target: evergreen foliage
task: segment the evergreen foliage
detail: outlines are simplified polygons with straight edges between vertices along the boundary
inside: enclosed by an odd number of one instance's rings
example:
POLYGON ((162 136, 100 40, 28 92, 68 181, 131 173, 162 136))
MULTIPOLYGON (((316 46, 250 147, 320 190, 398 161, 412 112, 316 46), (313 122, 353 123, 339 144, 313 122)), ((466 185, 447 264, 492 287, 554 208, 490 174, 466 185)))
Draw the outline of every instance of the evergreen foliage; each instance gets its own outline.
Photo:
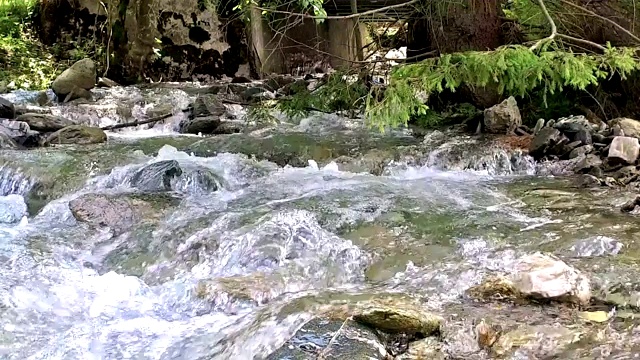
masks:
POLYGON ((426 114, 427 107, 420 98, 441 92, 446 89, 453 92, 464 84, 470 87, 481 87, 495 85, 499 94, 524 96, 533 91, 540 91, 544 94, 554 94, 566 88, 585 90, 590 86, 596 85, 601 81, 616 74, 624 79, 632 72, 640 68, 635 48, 615 48, 608 46, 604 54, 593 54, 575 53, 571 51, 550 50, 548 45, 537 53, 524 46, 505 46, 492 51, 445 54, 439 57, 426 60, 419 63, 400 66, 393 70, 389 86, 384 89, 372 89, 372 95, 367 100, 366 116, 370 125, 380 127, 406 125, 413 116, 426 114))

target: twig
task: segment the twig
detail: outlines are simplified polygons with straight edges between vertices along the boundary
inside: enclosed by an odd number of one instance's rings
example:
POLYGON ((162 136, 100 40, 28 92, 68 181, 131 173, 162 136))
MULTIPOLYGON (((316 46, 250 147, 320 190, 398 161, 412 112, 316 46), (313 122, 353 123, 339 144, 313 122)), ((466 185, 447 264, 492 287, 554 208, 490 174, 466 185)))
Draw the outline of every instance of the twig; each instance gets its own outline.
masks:
POLYGON ((359 13, 341 16, 317 16, 280 10, 273 10, 260 7, 254 7, 257 9, 267 12, 281 14, 292 15, 310 19, 348 19, 361 17, 365 16, 386 11, 391 9, 405 7, 419 2, 421 0, 410 0, 410 1, 403 3, 388 6, 359 13))
MULTIPOLYGON (((598 14, 584 7, 566 0, 559 0, 564 4, 571 6, 580 10, 588 14, 604 21, 610 24, 615 27, 629 36, 634 40, 640 44, 640 38, 635 35, 630 31, 626 29, 622 26, 616 22, 598 14)), ((635 13, 635 7, 634 10, 635 13)))
POLYGON ((574 37, 568 35, 562 34, 557 34, 558 39, 559 38, 563 38, 567 40, 592 46, 593 47, 597 48, 600 50, 605 51, 606 49, 605 47, 601 45, 591 41, 574 37))
POLYGON ((132 122, 127 123, 117 124, 101 127, 102 130, 113 130, 123 128, 136 126, 146 124, 163 120, 172 116, 174 115, 172 114, 166 114, 164 115, 163 115, 144 120, 138 121, 140 120, 136 120, 132 122))

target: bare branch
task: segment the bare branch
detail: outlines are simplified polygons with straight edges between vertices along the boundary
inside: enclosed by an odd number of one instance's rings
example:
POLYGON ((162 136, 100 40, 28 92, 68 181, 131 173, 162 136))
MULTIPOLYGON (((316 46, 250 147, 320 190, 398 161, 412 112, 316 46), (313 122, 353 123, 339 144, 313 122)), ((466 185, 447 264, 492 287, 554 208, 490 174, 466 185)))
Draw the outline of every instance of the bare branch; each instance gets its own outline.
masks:
POLYGON ((367 11, 360 13, 353 14, 341 16, 317 16, 306 14, 280 10, 273 10, 260 7, 254 7, 257 9, 270 13, 292 15, 310 19, 346 19, 357 18, 386 11, 392 9, 404 7, 414 4, 419 2, 421 0, 411 0, 404 3, 396 4, 387 6, 380 8, 367 11))
POLYGON ((559 0, 564 4, 571 6, 580 10, 588 14, 604 21, 610 24, 626 34, 634 40, 640 44, 640 38, 635 35, 630 31, 625 28, 614 21, 609 19, 594 12, 584 7, 566 0, 559 0))
POLYGON ((551 27, 551 34, 547 37, 536 42, 530 49, 532 51, 539 47, 542 43, 554 40, 558 34, 556 25, 549 12, 543 0, 536 0, 543 13, 543 14, 551 27))

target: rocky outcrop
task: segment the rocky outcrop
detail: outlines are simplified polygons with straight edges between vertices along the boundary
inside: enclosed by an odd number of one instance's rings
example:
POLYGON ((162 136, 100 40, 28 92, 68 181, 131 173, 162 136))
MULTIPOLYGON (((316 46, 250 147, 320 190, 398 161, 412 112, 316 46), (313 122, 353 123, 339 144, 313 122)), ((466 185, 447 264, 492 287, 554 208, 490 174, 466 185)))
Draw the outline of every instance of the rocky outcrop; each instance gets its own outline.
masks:
POLYGON ((96 79, 97 76, 95 63, 91 59, 85 58, 74 63, 71 67, 67 69, 54 80, 51 87, 60 102, 64 101, 65 102, 80 98, 91 98, 91 95, 89 91, 95 87, 96 79))
POLYGON ((107 141, 107 136, 104 131, 99 128, 92 127, 81 125, 72 125, 63 128, 49 135, 44 142, 45 145, 66 144, 78 144, 83 145, 101 143, 107 141))
POLYGON ((0 119, 14 119, 16 115, 15 108, 12 102, 1 97, 0 98, 0 119))
POLYGON ((499 134, 512 133, 516 130, 516 128, 522 124, 522 118, 516 101, 514 97, 510 97, 501 103, 489 108, 484 111, 484 124, 485 130, 489 133, 499 134))

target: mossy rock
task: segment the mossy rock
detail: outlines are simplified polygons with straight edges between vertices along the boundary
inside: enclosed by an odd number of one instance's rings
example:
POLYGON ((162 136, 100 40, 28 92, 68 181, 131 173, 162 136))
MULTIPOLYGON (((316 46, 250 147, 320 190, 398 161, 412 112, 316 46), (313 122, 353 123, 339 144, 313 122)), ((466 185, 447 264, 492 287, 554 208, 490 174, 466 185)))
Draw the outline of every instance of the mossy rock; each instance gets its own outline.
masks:
POLYGON ((425 337, 439 332, 440 326, 444 320, 440 316, 426 312, 416 308, 401 306, 373 306, 373 307, 361 310, 353 316, 354 320, 363 324, 387 333, 395 334, 400 333, 415 335, 419 337, 425 337))
POLYGON ((107 136, 103 129, 81 125, 72 125, 63 128, 49 135, 45 141, 45 145, 60 144, 79 144, 81 145, 102 143, 107 141, 107 136))

